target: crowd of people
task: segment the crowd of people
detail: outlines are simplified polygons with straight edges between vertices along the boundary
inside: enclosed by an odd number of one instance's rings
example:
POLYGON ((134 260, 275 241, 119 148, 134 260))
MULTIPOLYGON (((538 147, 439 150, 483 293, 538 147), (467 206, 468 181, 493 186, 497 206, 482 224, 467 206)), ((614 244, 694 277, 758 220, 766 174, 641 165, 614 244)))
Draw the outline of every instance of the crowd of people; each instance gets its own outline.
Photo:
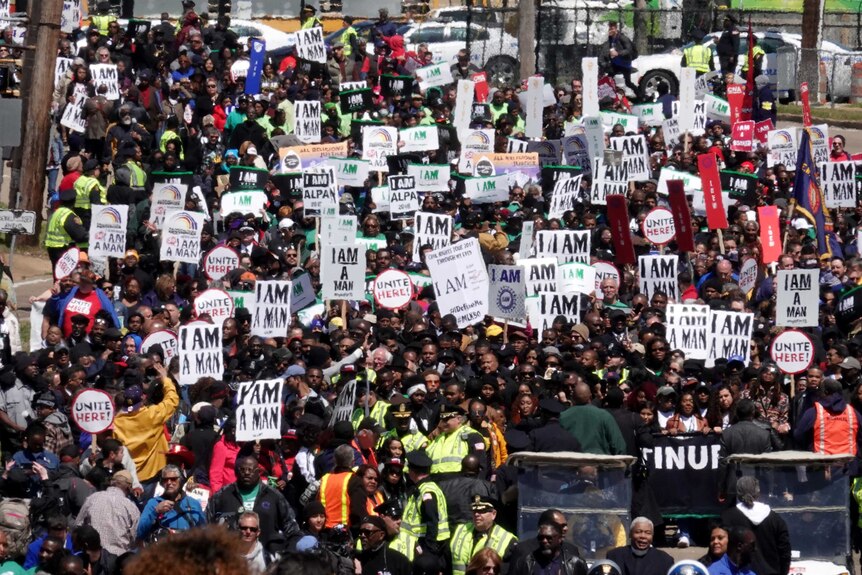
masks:
MULTIPOLYGON (((721 168, 757 175, 757 194, 726 204, 729 226, 710 230, 704 213, 693 209, 694 252, 682 252, 673 240, 661 252, 679 254, 678 301, 663 291, 641 293, 637 265, 623 265, 582 300, 576 317, 559 315, 544 328, 489 317, 466 326, 442 309, 426 261, 431 245, 413 247, 418 230, 376 205, 371 190, 381 182, 373 171, 364 186, 339 186, 339 213, 359 220, 355 243, 366 249, 367 281, 390 269, 408 272, 416 285, 408 305, 389 310, 370 297, 353 301, 322 299, 320 221, 305 212, 302 189, 286 190, 268 177, 261 212, 219 214, 231 167, 259 168, 273 176, 287 171, 279 150, 304 145, 295 137, 297 101, 321 101, 321 144, 345 142, 351 156, 362 147, 356 120, 393 127, 436 126, 440 148, 410 155, 407 162, 451 165, 457 173, 461 146, 451 125, 457 96, 455 85, 386 95, 379 89, 382 75, 412 75, 435 59, 426 45, 409 52, 385 9, 371 31, 370 54, 347 17, 345 33, 329 45, 326 65, 310 65, 294 54, 263 64, 258 93, 246 93, 251 47, 240 43, 226 16, 212 22, 185 0, 180 18, 169 17, 136 36, 98 5, 90 27, 61 39, 57 56, 72 61, 56 82, 47 177, 49 212, 45 245, 53 264, 77 247, 80 261, 34 301, 44 303, 38 350, 23 351, 16 316, 0 292, 0 444, 6 465, 0 485, 0 573, 94 574, 133 573, 261 573, 586 574, 585 550, 573 544, 565 500, 519 524, 517 452, 579 452, 636 457, 658 437, 701 433, 721 435, 721 475, 715 499, 727 508, 711 531, 708 554, 702 560, 712 574, 788 575, 791 546, 786 523, 759 498, 759 480, 728 471, 727 456, 789 449, 857 455, 862 407, 862 342, 857 321, 837 321, 839 301, 862 280, 857 244, 858 209, 832 210, 832 252, 822 251, 823 224, 792 212, 800 185, 794 166, 768 162, 768 150, 732 151, 728 122, 712 119, 700 134, 666 138, 660 126, 605 126, 605 140, 637 133, 647 136, 650 177, 626 185, 627 216, 637 257, 658 253, 640 228, 649 210, 668 203, 657 187, 664 168, 697 175, 699 155, 713 155, 721 168), (240 306, 222 324, 223 376, 180 385, 177 349, 144 340, 213 317, 195 314, 194 300, 209 288, 252 294, 259 282, 307 277, 321 310, 311 316, 295 309, 288 329, 274 337, 252 335, 252 312, 240 306), (791 382, 769 356, 776 335, 776 270, 819 270, 819 326, 804 328, 814 343, 814 363, 791 382), (707 304, 712 310, 752 311, 756 320, 747 357, 718 358, 708 366, 668 344, 667 310, 675 303, 707 304), (155 183, 174 176, 189 184, 181 209, 204 215, 200 253, 222 246, 236 250, 240 266, 210 280, 202 264, 160 259, 163 226, 151 210, 155 183), (279 439, 237 441, 238 391, 244 381, 283 379, 279 439), (89 255, 91 211, 98 205, 128 205, 125 256, 100 260, 89 255), (110 394, 117 409, 111 427, 92 435, 74 423, 73 400, 90 387, 110 394), (757 207, 777 206, 784 249, 776 261, 765 261, 757 207), (370 108, 345 113, 338 91, 347 81, 373 88, 370 108), (119 98, 92 78, 92 65, 117 65, 119 98), (61 121, 83 93, 86 128, 79 133, 61 121), (754 258, 759 280, 748 293, 739 288, 741 267, 754 258)), ((532 241, 524 230, 587 230, 591 236, 590 262, 620 260, 606 205, 591 203, 589 170, 582 170, 581 193, 559 218, 548 218, 554 183, 510 180, 509 201, 474 202, 452 178, 449 189, 421 194, 421 211, 453 217, 452 244, 477 239, 486 264, 512 264, 532 241)), ((615 529, 597 575, 664 575, 674 561, 653 542, 685 547, 695 542, 684 520, 671 540, 665 540, 665 519, 647 494, 620 505, 630 508, 631 527, 615 529)), ((493 152, 505 153, 525 135, 524 84, 493 88, 484 111, 470 126, 494 130, 493 152)), ((602 68, 625 79, 601 100, 602 111, 628 113, 638 94, 630 79, 633 45, 614 24, 601 59, 602 68)), ((582 122, 585 84, 579 79, 556 89, 542 116, 542 139, 559 140, 582 122)), ((758 75, 755 119, 777 120, 768 81, 758 75)), ((724 95, 738 63, 722 52, 721 75, 708 89, 724 95)), ((478 72, 465 48, 450 69, 455 83, 478 72)), ((729 18, 718 50, 738 50, 738 32, 729 18)), ((850 160, 843 136, 832 134, 830 161, 850 160)), ((669 119, 678 95, 665 85, 655 95, 669 119)), ((303 30, 321 25, 309 5, 300 16, 303 30)), ((701 49, 685 51, 689 66, 707 66, 701 49)))

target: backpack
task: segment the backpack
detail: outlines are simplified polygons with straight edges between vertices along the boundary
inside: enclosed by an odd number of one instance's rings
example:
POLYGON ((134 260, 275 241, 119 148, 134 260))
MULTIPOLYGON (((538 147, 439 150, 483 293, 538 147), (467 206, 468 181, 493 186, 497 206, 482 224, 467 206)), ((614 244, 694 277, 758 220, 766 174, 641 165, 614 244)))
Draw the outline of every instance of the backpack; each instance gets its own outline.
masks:
POLYGON ((16 532, 29 534, 30 530, 29 507, 27 500, 16 498, 7 498, 0 501, 0 527, 11 530, 16 532))
POLYGON ((53 483, 44 486, 41 494, 31 500, 29 508, 29 521, 30 525, 37 526, 43 525, 49 515, 53 515, 58 513, 68 518, 72 516, 72 512, 66 492, 53 483))
POLYGON ((634 41, 630 41, 630 57, 632 61, 638 58, 639 57, 639 53, 637 49, 637 47, 634 41))

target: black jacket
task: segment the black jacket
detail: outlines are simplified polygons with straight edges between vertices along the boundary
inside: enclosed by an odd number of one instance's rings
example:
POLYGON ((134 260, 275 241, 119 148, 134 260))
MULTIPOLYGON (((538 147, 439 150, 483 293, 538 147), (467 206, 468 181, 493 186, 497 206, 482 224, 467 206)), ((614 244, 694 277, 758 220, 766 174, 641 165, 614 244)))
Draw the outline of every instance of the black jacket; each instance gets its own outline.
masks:
MULTIPOLYGON (((282 494, 262 483, 252 509, 260 516, 260 541, 269 552, 280 551, 302 536, 293 511, 282 494)), ((243 503, 236 483, 232 483, 219 490, 213 497, 207 507, 207 523, 217 523, 220 518, 228 519, 238 515, 243 503)))
POLYGON ((532 430, 529 434, 533 451, 547 453, 567 451, 580 452, 581 448, 580 442, 570 433, 565 430, 560 424, 558 418, 548 420, 543 426, 532 430))
POLYGON ((722 512, 722 524, 729 526, 738 526, 752 529, 756 538, 756 551, 752 559, 752 570, 759 575, 788 575, 791 562, 791 548, 789 532, 785 522, 775 511, 770 511, 761 522, 756 523, 747 517, 745 513, 737 507, 732 507, 722 512))
POLYGON ((450 524, 459 524, 466 523, 472 520, 471 503, 475 495, 491 498, 496 498, 497 493, 496 488, 491 482, 477 477, 458 476, 439 481, 438 485, 446 497, 448 517, 450 524))
MULTIPOLYGON (((571 554, 567 549, 565 543, 561 550, 561 567, 558 575, 586 575, 587 571, 586 563, 576 555, 571 554)), ((512 566, 508 572, 520 575, 533 575, 535 567, 540 566, 537 556, 537 550, 530 553, 522 555, 517 559, 512 562, 512 566)))
POLYGON ((729 472, 727 457, 734 454, 759 454, 769 452, 779 448, 777 438, 770 429, 753 421, 740 421, 724 430, 721 436, 719 455, 719 488, 723 494, 735 495, 736 476, 729 472))
POLYGON ((667 573, 670 568, 673 564, 674 560, 669 554, 654 547, 650 548, 644 556, 639 557, 634 554, 631 547, 627 545, 622 547, 615 548, 607 553, 607 559, 614 561, 620 568, 623 575, 654 575, 667 573))

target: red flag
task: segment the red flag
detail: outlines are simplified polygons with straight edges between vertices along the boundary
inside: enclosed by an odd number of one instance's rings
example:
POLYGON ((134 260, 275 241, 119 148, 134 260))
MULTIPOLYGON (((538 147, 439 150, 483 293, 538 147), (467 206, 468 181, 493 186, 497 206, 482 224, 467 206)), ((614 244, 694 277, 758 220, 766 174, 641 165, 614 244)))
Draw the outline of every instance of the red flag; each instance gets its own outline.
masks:
POLYGON ((803 82, 800 87, 800 97, 802 104, 803 126, 811 126, 812 124, 811 112, 809 94, 809 87, 807 82, 803 82))
POLYGON ((727 92, 726 92, 730 110, 730 122, 731 126, 742 120, 741 116, 742 116, 746 91, 746 87, 740 84, 731 84, 727 86, 727 92))
POLYGON ((780 233, 778 210, 776 206, 764 206, 758 208, 758 218, 760 222, 760 228, 762 251, 762 264, 768 264, 777 261, 782 252, 782 245, 780 233))
POLYGON ((715 155, 712 152, 698 155, 698 168, 701 178, 706 210, 707 223, 710 229, 726 229, 728 225, 727 215, 723 203, 720 177, 715 155))
POLYGON ((616 257, 615 262, 619 264, 636 264, 636 259, 633 243, 631 237, 631 232, 629 228, 629 221, 626 198, 622 195, 616 194, 606 196, 608 218, 612 234, 616 257))
POLYGON ((680 252, 693 252, 695 248, 690 212, 688 203, 685 195, 683 181, 681 180, 669 180, 667 183, 669 198, 670 210, 673 216, 676 236, 676 241, 680 252))
POLYGON ((748 29, 748 47, 747 62, 748 66, 746 80, 745 100, 743 105, 742 120, 752 120, 752 115, 755 89, 753 56, 756 39, 752 29, 751 20, 749 16, 748 29))

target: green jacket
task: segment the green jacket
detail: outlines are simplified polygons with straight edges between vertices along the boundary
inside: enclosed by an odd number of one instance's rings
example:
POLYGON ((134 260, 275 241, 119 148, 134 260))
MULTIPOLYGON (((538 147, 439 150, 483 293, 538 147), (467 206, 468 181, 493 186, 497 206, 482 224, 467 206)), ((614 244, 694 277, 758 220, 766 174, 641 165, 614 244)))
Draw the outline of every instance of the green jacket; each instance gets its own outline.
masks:
POLYGON ((560 415, 560 424, 580 442, 583 452, 610 455, 621 455, 626 453, 626 444, 618 426, 612 415, 605 410, 589 405, 574 405, 560 415))

